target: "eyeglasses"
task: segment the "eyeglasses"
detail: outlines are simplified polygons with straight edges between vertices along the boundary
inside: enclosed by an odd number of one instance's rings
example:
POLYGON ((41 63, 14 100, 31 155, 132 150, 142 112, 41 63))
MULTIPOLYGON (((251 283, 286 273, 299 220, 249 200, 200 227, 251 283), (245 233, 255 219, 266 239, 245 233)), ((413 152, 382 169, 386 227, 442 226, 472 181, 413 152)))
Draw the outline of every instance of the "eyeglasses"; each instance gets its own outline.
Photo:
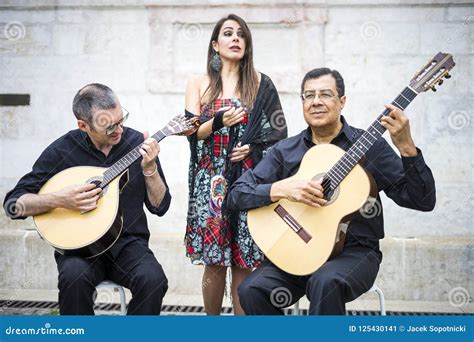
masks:
POLYGON ((316 96, 322 101, 325 102, 330 101, 336 97, 338 97, 330 90, 323 90, 319 92, 313 91, 307 91, 301 94, 301 99, 306 103, 313 102, 316 96))
POLYGON ((106 128, 105 132, 108 136, 113 134, 117 128, 119 126, 123 127, 124 122, 128 119, 129 115, 129 113, 126 109, 122 107, 122 111, 123 115, 122 119, 117 123, 111 125, 106 128))

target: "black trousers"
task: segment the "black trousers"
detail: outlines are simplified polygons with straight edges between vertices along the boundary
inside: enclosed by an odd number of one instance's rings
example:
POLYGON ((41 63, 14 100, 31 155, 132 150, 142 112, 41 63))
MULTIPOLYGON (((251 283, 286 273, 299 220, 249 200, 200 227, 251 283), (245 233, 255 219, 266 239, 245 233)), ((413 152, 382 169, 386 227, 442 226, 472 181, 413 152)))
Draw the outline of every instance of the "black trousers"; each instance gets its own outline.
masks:
POLYGON ((144 241, 136 240, 124 246, 118 255, 114 258, 111 253, 107 252, 93 259, 86 259, 79 257, 62 255, 55 253, 59 273, 58 282, 60 315, 93 315, 93 296, 96 286, 105 279, 110 280, 129 289, 132 293, 132 298, 129 303, 127 315, 160 315, 162 300, 168 288, 167 279, 161 266, 144 241))
POLYGON ((283 315, 282 308, 292 305, 306 294, 310 302, 309 315, 345 315, 345 303, 353 300, 370 289, 376 278, 381 260, 381 253, 370 248, 359 246, 345 247, 341 254, 326 262, 320 269, 308 276, 297 276, 286 273, 267 260, 244 280, 238 289, 240 302, 246 314, 251 315, 283 315))

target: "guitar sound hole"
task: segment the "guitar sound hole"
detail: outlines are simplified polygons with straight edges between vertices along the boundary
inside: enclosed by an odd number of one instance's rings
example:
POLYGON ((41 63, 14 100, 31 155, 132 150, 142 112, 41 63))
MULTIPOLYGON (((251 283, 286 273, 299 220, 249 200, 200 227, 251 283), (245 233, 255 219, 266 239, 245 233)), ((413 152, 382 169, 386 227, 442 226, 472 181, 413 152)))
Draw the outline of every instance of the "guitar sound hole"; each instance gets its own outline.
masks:
POLYGON ((324 198, 329 201, 331 199, 332 199, 334 193, 335 192, 331 189, 330 189, 326 191, 325 189, 324 194, 324 198))
POLYGON ((325 195, 325 199, 328 201, 326 205, 329 205, 335 202, 337 199, 339 195, 339 187, 335 188, 337 189, 332 190, 332 189, 328 191, 327 195, 325 195))
POLYGON ((93 180, 95 181, 89 182, 94 184, 97 186, 95 187, 100 187, 101 182, 97 180, 93 180))
MULTIPOLYGON (((94 184, 97 186, 95 187, 100 187, 100 186, 102 183, 102 177, 98 176, 96 176, 87 180, 86 183, 94 184)), ((102 191, 99 196, 100 197, 104 196, 106 194, 108 187, 107 185, 106 187, 102 189, 102 191)))
MULTIPOLYGON (((337 200, 340 191, 339 186, 335 189, 332 189, 329 179, 325 179, 324 181, 323 179, 323 188, 324 198, 328 201, 326 205, 329 205, 333 203, 337 200)), ((324 173, 320 173, 312 178, 312 180, 318 181, 320 179, 325 177, 327 175, 324 173)))

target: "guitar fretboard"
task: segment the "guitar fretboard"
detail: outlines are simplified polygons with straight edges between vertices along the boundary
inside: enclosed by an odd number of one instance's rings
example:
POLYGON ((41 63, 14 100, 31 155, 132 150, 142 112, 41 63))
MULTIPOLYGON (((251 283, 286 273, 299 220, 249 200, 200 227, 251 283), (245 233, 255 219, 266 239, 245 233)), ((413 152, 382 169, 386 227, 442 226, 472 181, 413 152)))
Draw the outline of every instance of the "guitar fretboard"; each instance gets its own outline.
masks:
MULTIPOLYGON (((136 147, 119 160, 106 170, 103 174, 103 179, 100 185, 101 189, 105 187, 118 176, 124 171, 134 162, 142 156, 139 151, 141 144, 136 147)), ((152 138, 156 139, 158 142, 165 138, 170 133, 165 133, 168 131, 167 126, 153 135, 152 138)))
MULTIPOLYGON (((382 136, 386 129, 381 124, 381 117, 389 115, 390 111, 389 109, 385 109, 370 126, 328 172, 324 178, 323 183, 323 187, 330 185, 331 190, 335 190, 347 175, 362 158, 378 139, 382 136)), ((403 110, 409 105, 418 94, 411 87, 406 87, 396 98, 391 104, 403 110)))

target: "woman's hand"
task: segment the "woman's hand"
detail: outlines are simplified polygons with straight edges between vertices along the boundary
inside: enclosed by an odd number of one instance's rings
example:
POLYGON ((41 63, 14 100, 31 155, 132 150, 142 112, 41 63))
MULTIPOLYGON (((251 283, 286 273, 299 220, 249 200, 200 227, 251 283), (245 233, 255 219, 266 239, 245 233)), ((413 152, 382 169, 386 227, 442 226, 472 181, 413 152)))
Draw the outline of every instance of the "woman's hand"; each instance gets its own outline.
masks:
POLYGON ((250 145, 247 144, 243 146, 240 146, 240 143, 238 146, 233 149, 231 154, 230 157, 230 161, 233 162, 237 162, 241 161, 247 157, 250 153, 251 152, 250 145))
POLYGON ((226 127, 230 127, 240 122, 244 119, 246 113, 243 107, 235 108, 236 107, 231 107, 230 109, 226 111, 223 115, 222 121, 224 126, 226 127))

